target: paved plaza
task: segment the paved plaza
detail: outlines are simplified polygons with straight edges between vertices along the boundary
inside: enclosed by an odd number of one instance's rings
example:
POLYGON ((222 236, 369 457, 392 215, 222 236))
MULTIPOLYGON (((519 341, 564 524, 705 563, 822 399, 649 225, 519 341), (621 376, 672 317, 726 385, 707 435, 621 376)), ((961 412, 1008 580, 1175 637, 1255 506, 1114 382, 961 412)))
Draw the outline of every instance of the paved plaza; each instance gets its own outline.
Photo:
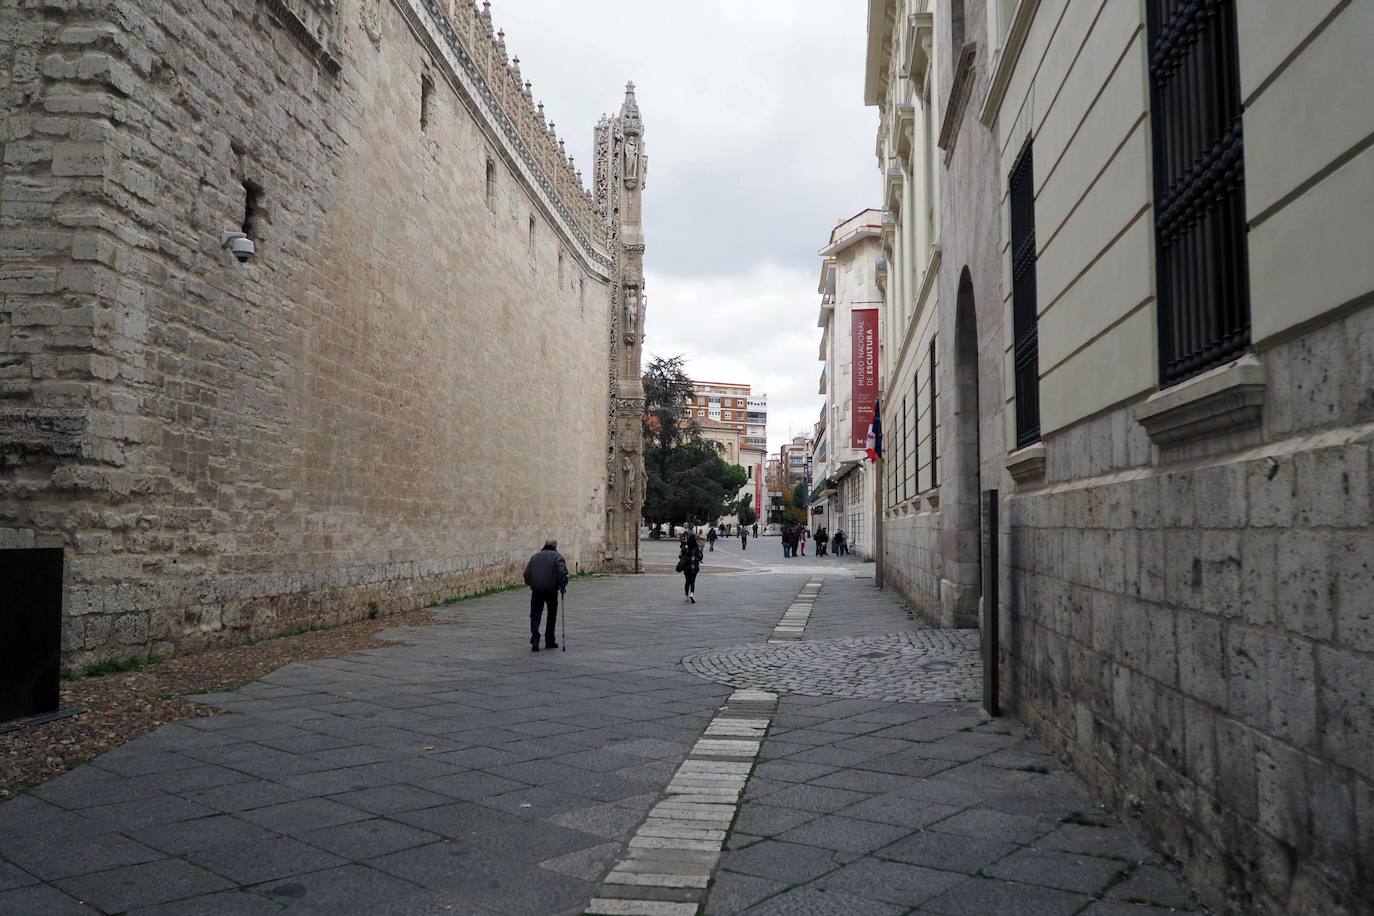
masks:
MULTIPOLYGON (((970 693, 976 668, 973 635, 931 632, 871 580, 872 567, 853 559, 782 558, 776 539, 722 541, 705 563, 731 572, 699 579, 696 606, 683 603, 679 576, 659 575, 578 580, 569 587, 567 651, 528 651, 526 593, 518 589, 437 610, 446 625, 387 633, 391 645, 336 659, 291 664, 234 692, 200 698, 225 714, 165 726, 0 806, 0 914, 256 914, 260 913, 541 914, 643 911, 616 899, 657 900, 661 912, 751 913, 1083 913, 1095 916, 1151 916, 1190 904, 1176 880, 1012 719, 984 719, 970 693), (733 812, 687 843, 654 820, 733 812), (642 877, 645 861, 662 864, 675 856, 707 878, 678 881, 642 877), (809 612, 799 639, 769 643, 785 612, 803 599, 809 612), (728 748, 745 746, 758 757, 736 765, 728 748)), ((647 561, 672 564, 674 545, 645 542, 647 561)))

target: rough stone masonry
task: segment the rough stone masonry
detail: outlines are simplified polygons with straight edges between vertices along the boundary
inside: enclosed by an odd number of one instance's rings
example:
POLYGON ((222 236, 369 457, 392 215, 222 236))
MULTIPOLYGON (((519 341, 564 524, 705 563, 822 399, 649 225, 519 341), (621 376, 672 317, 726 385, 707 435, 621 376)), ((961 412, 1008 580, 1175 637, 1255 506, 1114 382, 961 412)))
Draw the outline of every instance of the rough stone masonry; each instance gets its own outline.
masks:
POLYGON ((0 495, 0 548, 63 547, 64 665, 139 652, 174 653, 419 605, 515 580, 526 556, 551 534, 578 569, 628 565, 644 482, 638 438, 622 435, 636 402, 644 307, 638 203, 648 159, 632 90, 620 115, 597 126, 596 192, 588 191, 490 18, 469 0, 272 0, 242 5, 189 0, 0 0, 0 495), (225 233, 244 233, 257 252, 242 264, 222 246, 225 233))

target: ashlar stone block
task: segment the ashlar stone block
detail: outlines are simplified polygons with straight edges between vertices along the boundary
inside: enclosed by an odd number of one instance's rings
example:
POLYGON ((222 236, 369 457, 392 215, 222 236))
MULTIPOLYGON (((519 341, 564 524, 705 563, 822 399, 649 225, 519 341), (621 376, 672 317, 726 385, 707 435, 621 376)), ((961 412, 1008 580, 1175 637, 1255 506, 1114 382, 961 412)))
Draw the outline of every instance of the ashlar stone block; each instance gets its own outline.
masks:
POLYGON ((1343 646, 1365 652, 1374 652, 1374 534, 1363 533, 1337 536, 1333 540, 1333 562, 1336 579, 1336 639, 1343 646))

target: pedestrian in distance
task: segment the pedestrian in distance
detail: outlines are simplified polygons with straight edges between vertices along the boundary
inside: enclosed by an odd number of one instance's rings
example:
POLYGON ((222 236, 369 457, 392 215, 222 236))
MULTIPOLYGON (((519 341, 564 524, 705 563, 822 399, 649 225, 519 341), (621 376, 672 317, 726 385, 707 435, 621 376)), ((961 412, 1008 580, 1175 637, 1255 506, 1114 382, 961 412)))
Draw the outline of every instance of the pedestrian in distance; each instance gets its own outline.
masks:
POLYGON ((696 604, 694 595, 695 583, 703 557, 701 547, 695 533, 691 528, 684 532, 681 542, 679 559, 676 569, 684 574, 684 593, 686 600, 696 604))
POLYGON ((833 538, 833 542, 835 546, 835 555, 840 556, 848 554, 848 548, 847 537, 842 529, 838 529, 833 538))
POLYGON ((558 611, 559 595, 565 595, 569 578, 565 558, 557 551, 557 539, 549 538, 542 549, 534 554, 528 562, 524 572, 524 582, 531 590, 531 602, 530 607, 531 651, 540 651, 540 622, 547 608, 547 617, 544 632, 544 648, 555 649, 559 647, 555 639, 555 627, 558 611))
POLYGON ((758 537, 758 526, 755 522, 752 526, 752 535, 756 540, 758 537))
POLYGON ((800 549, 800 555, 804 557, 806 554, 806 546, 809 532, 807 527, 804 525, 800 527, 798 534, 798 542, 800 549))
POLYGON ((824 526, 819 526, 816 532, 814 539, 817 546, 817 556, 826 556, 829 540, 829 536, 827 530, 824 526))
POLYGON ((707 540, 709 546, 709 550, 713 553, 717 537, 717 529, 713 526, 708 529, 707 540))
MULTIPOLYGON (((740 526, 740 530, 741 550, 747 550, 747 545, 750 534, 749 529, 744 526, 740 526)), ((757 526, 755 526, 755 535, 756 537, 757 526)))

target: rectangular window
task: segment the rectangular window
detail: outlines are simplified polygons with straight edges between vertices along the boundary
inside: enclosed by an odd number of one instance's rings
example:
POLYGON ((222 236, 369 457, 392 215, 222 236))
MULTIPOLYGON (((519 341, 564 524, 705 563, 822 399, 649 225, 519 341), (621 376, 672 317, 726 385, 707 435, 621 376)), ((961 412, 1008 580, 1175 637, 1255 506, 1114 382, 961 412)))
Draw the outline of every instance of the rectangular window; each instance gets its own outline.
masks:
POLYGON ((1028 140, 1012 169, 1009 179, 1013 300, 1016 442, 1019 449, 1040 439, 1036 270, 1036 246, 1032 146, 1028 140))
POLYGON ((938 469, 938 430, 939 416, 938 412, 937 367, 937 357, 936 338, 933 334, 930 344, 928 364, 929 368, 930 416, 930 466, 931 486, 936 488, 939 484, 938 469))
POLYGON ((488 207, 494 210, 495 206, 496 174, 496 167, 494 162, 491 158, 487 158, 485 165, 485 194, 488 207))
POLYGON ((727 420, 732 419, 732 415, 731 411, 723 411, 723 418, 727 420))
POLYGON ((432 79, 427 75, 422 75, 420 107, 420 126, 422 131, 427 130, 429 126, 431 117, 431 101, 434 85, 432 79))
POLYGON ((902 403, 902 500, 910 497, 909 484, 910 445, 908 415, 908 399, 904 397, 902 403))
POLYGON ((535 252, 535 243, 536 219, 532 214, 528 221, 528 252, 532 257, 535 252))
POLYGON ((1250 325, 1242 131, 1234 0, 1213 0, 1207 3, 1149 0, 1148 15, 1160 375, 1161 387, 1171 385, 1231 360, 1250 345, 1250 325))

